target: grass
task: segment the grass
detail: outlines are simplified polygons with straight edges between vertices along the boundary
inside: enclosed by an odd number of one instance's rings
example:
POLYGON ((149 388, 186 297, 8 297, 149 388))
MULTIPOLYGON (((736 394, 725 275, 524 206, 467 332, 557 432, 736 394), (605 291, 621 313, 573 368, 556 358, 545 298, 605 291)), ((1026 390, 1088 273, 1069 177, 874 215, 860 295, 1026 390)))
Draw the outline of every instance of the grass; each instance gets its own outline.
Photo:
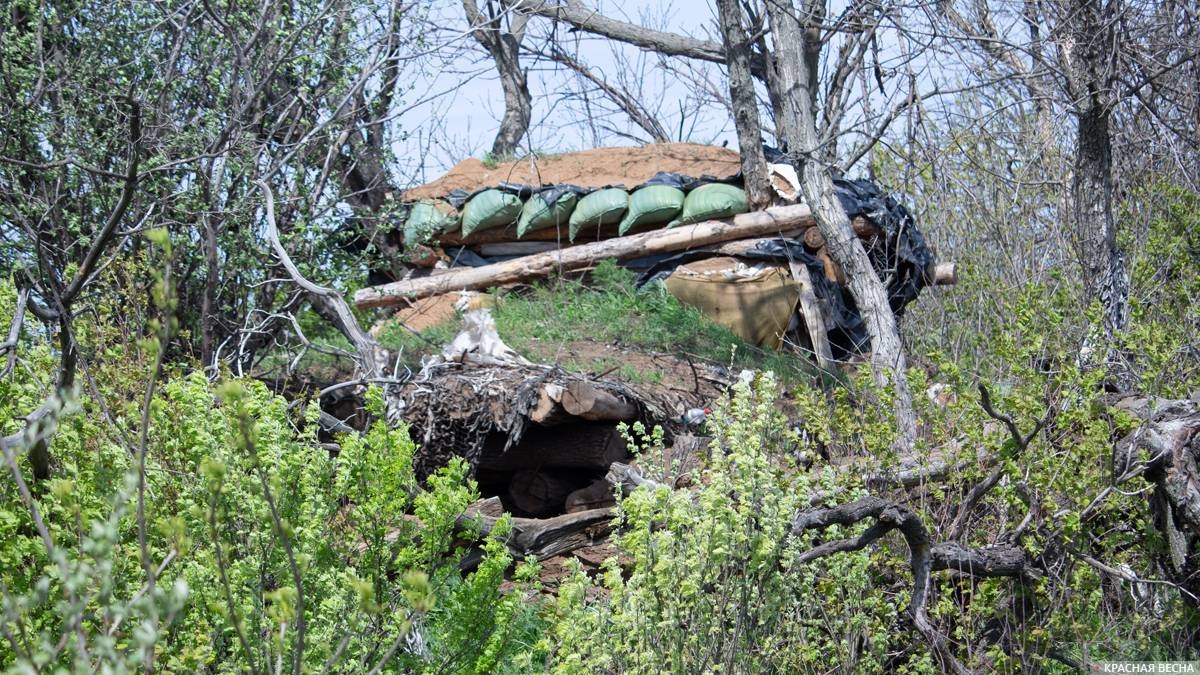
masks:
MULTIPOLYGON (((523 157, 519 157, 514 153, 510 153, 499 155, 488 152, 484 156, 481 162, 485 168, 491 170, 504 163, 510 162, 523 157)), ((535 150, 531 153, 536 160, 551 160, 559 158, 565 153, 561 152, 548 152, 539 150, 535 150)))
MULTIPOLYGON (((814 369, 806 359, 797 355, 762 349, 749 343, 704 316, 701 312, 678 301, 662 288, 635 289, 635 275, 611 262, 604 262, 594 270, 590 284, 561 279, 554 280, 526 295, 510 294, 503 296, 492 310, 499 333, 508 345, 532 360, 552 363, 562 355, 564 346, 583 341, 634 348, 702 359, 734 367, 775 371, 786 383, 812 382, 814 369)), ((379 336, 385 347, 404 350, 405 360, 416 366, 421 354, 431 353, 450 340, 459 328, 456 324, 437 326, 417 334, 394 322, 379 336)), ((660 371, 640 371, 611 356, 581 362, 568 356, 560 361, 564 368, 597 373, 611 371, 632 382, 662 383, 665 374, 660 371)))

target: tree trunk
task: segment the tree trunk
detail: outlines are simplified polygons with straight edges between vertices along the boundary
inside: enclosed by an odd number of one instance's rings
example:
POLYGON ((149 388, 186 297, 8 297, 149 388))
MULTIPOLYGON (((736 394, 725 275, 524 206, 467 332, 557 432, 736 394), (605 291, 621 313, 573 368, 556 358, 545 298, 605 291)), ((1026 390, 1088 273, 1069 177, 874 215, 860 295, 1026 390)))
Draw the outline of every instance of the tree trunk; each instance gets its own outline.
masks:
MULTIPOLYGON (((463 0, 463 7, 474 38, 488 51, 495 63, 504 95, 505 110, 490 153, 496 157, 514 156, 531 123, 532 105, 525 72, 520 68, 519 51, 527 20, 527 15, 514 10, 505 12, 509 17, 509 30, 503 30, 501 16, 486 16, 479 10, 475 0, 463 0)), ((490 14, 494 5, 488 3, 490 14)))
POLYGON ((1112 146, 1110 123, 1113 104, 1111 86, 1114 76, 1110 59, 1112 20, 1102 3, 1092 0, 1081 0, 1066 17, 1075 46, 1069 53, 1069 87, 1076 98, 1077 132, 1072 192, 1074 222, 1079 240, 1085 290, 1089 300, 1099 298, 1103 311, 1102 333, 1092 331, 1086 338, 1079 360, 1083 365, 1102 358, 1119 389, 1126 390, 1133 384, 1124 359, 1115 347, 1115 335, 1126 328, 1129 320, 1129 274, 1124 256, 1116 242, 1116 225, 1113 211, 1112 146))
MULTIPOLYGON (((842 272, 871 337, 873 378, 879 387, 891 386, 894 394, 893 409, 899 434, 897 445, 906 450, 915 443, 916 425, 911 393, 906 378, 906 361, 895 317, 890 308, 886 288, 875 272, 865 251, 836 195, 829 171, 819 161, 821 145, 816 123, 816 108, 813 95, 818 75, 812 53, 820 47, 811 43, 818 31, 807 31, 788 3, 767 2, 767 11, 774 33, 775 59, 771 85, 780 101, 780 109, 796 114, 796 119, 777 121, 777 128, 784 134, 789 153, 801 162, 800 180, 803 197, 811 207, 827 252, 842 272)), ((806 0, 804 14, 818 24, 824 13, 824 0, 806 0)))
POLYGON ((741 13, 737 0, 717 0, 718 9, 728 68, 730 94, 739 145, 746 192, 751 209, 762 208, 772 201, 766 163, 762 147, 762 139, 756 99, 750 65, 750 37, 742 26, 741 13))
POLYGON ((527 132, 531 121, 532 111, 531 95, 527 83, 525 72, 521 69, 518 56, 519 48, 519 41, 512 33, 501 33, 494 36, 498 46, 492 53, 499 73, 505 101, 505 111, 491 150, 492 155, 496 157, 510 156, 515 154, 527 132))

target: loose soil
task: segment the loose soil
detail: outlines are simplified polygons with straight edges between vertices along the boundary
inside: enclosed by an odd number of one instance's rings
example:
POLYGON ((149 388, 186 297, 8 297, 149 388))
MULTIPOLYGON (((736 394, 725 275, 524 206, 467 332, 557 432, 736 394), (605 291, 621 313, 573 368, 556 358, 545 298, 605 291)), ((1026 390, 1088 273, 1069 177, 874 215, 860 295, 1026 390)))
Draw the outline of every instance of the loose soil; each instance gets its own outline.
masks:
POLYGON ((659 172, 672 172, 694 177, 704 176, 727 177, 740 171, 740 154, 731 149, 690 143, 668 143, 631 147, 600 148, 539 158, 533 155, 487 168, 482 161, 472 158, 460 162, 444 176, 428 184, 404 192, 404 200, 443 197, 457 188, 471 192, 506 182, 538 186, 565 183, 594 188, 610 185, 622 185, 628 188, 641 184, 659 172))

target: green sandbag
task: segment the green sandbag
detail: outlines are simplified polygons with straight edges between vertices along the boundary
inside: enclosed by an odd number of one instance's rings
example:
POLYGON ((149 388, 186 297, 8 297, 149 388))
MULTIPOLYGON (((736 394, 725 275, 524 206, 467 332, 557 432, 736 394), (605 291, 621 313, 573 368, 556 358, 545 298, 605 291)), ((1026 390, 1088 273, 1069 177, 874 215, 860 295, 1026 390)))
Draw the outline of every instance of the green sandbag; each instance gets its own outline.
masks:
POLYGON ((639 225, 666 222, 671 220, 681 212, 685 199, 683 191, 673 187, 662 185, 650 185, 635 191, 630 197, 628 211, 619 226, 619 234, 623 235, 632 228, 639 225))
POLYGON ((462 233, 464 237, 479 231, 511 225, 516 222, 522 211, 522 204, 518 196, 496 189, 488 189, 474 196, 464 207, 462 217, 462 233))
POLYGON ((567 224, 578 198, 574 192, 565 192, 552 205, 548 205, 541 195, 536 193, 526 201, 519 218, 517 228, 517 234, 518 238, 522 237, 528 232, 567 224))
POLYGON ((590 193, 579 200, 570 218, 569 225, 569 239, 574 241, 579 232, 587 228, 593 228, 619 222, 626 213, 629 203, 629 197, 625 190, 618 188, 606 188, 590 193))
POLYGON ((439 234, 452 231, 458 227, 460 220, 458 212, 449 204, 445 202, 432 200, 423 200, 412 206, 404 225, 404 241, 406 245, 416 245, 425 243, 439 234))
POLYGON ((719 183, 710 183, 697 188, 688 194, 684 202, 682 211, 677 219, 668 224, 668 227, 699 222, 714 219, 726 218, 749 210, 746 192, 742 189, 731 185, 719 183))

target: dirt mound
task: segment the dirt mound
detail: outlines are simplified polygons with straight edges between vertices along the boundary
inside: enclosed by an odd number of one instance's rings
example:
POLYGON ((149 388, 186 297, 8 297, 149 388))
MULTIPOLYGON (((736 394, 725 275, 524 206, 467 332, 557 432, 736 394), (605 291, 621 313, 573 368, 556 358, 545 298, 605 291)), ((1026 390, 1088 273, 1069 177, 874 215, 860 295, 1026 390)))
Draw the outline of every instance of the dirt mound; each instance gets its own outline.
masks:
POLYGON ((462 161, 436 181, 404 192, 404 200, 441 197, 458 188, 470 192, 505 182, 538 186, 565 183, 594 188, 619 184, 630 188, 644 182, 660 171, 673 172, 695 177, 705 175, 724 177, 737 173, 740 168, 740 156, 736 151, 719 147, 687 143, 669 143, 630 147, 601 148, 540 158, 532 155, 518 160, 499 164, 489 169, 480 160, 473 158, 462 161))

